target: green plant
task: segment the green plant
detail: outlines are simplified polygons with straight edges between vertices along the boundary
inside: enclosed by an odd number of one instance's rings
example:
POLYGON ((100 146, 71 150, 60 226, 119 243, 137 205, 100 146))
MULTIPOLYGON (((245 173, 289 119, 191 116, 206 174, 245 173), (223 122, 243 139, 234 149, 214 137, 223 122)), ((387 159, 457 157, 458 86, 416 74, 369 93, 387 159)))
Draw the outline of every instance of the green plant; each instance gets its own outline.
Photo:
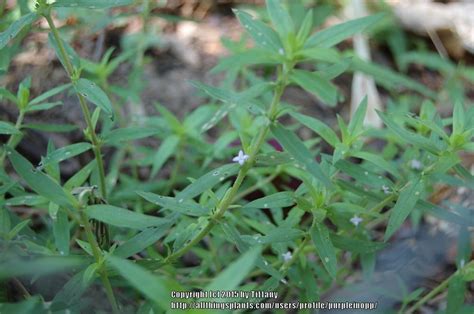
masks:
MULTIPOLYGON (((16 95, 4 88, 0 89, 0 96, 19 107, 17 123, 0 122, 0 133, 9 136, 1 156, 0 189, 1 237, 0 280, 11 280, 26 297, 24 303, 0 305, 1 311, 16 311, 23 306, 31 312, 72 310, 79 312, 82 308, 79 299, 99 277, 105 289, 112 311, 167 311, 174 300, 172 292, 254 290, 279 292, 281 302, 297 299, 301 302, 314 302, 335 283, 343 283, 350 271, 350 262, 359 261, 367 278, 373 272, 376 252, 384 248, 409 216, 416 224, 425 213, 462 226, 462 242, 469 238, 468 228, 474 224, 467 208, 452 212, 428 201, 437 183, 473 188, 474 176, 461 164, 460 153, 474 151, 474 108, 455 102, 452 117, 442 118, 431 99, 437 99, 437 93, 401 75, 351 57, 351 52, 338 52, 335 45, 382 20, 382 15, 364 17, 313 33, 315 14, 302 6, 291 15, 280 1, 268 0, 266 4, 268 24, 241 10, 233 11, 255 46, 249 49, 244 42, 225 42, 233 55, 221 60, 213 71, 225 71, 226 78, 221 88, 193 81, 194 86, 213 102, 199 107, 180 120, 164 106, 155 104, 159 115, 143 118, 138 125, 122 117, 114 99, 121 94, 109 85, 108 79, 119 64, 137 56, 131 80, 143 66, 144 43, 111 59, 112 49, 106 52, 99 63, 81 59, 61 37, 51 14, 55 8, 77 6, 93 9, 102 9, 131 4, 125 0, 114 1, 60 0, 50 4, 43 0, 36 3, 36 11, 26 14, 0 34, 0 49, 5 47, 24 28, 43 16, 50 28, 49 40, 71 81, 30 100, 28 78, 21 83, 16 95), (302 114, 297 106, 281 101, 287 86, 298 86, 329 107, 335 107, 341 99, 338 87, 331 81, 348 70, 364 71, 370 74, 382 73, 381 81, 388 90, 399 82, 425 98, 418 115, 404 113, 394 105, 385 112, 377 112, 387 128, 373 131, 363 125, 368 103, 364 100, 348 123, 337 114, 338 131, 312 116, 302 114), (24 116, 32 110, 46 110, 61 104, 45 102, 48 98, 70 89, 76 92, 87 126, 83 131, 87 141, 56 149, 51 142, 40 165, 36 167, 15 149, 25 131, 24 116), (18 277, 39 277, 67 270, 72 276, 50 301, 31 296, 18 277), (95 158, 66 180, 61 179, 60 162, 91 150, 95 158), (30 229, 30 219, 21 219, 13 209, 21 204, 38 210, 46 229, 39 232, 30 229), (144 138, 160 139, 161 143, 157 151, 135 141, 144 138), (134 291, 140 292, 146 301, 126 308, 125 300, 136 295, 134 291), (313 138, 302 140, 296 131, 302 127, 312 130, 313 138), (378 237, 373 228, 386 221, 387 225, 383 238, 378 237), (160 176, 160 171, 166 163, 173 167, 168 177, 160 176), (114 153, 108 164, 103 161, 104 147, 114 153), (372 146, 369 139, 381 139, 383 149, 372 146), (200 264, 193 267, 183 259, 184 255, 200 264), (146 178, 138 174, 138 169, 147 169, 146 178), (343 252, 352 252, 350 259, 343 257, 343 252), (90 78, 82 78, 83 71, 89 72, 90 78), (91 115, 88 102, 96 107, 91 115), (121 285, 135 289, 115 289, 121 285), (219 135, 211 138, 211 129, 219 135), (14 170, 7 168, 6 158, 14 170)), ((467 288, 464 281, 472 280, 473 263, 469 262, 470 252, 465 246, 458 253, 463 262, 451 277, 410 307, 422 293, 408 293, 402 307, 413 311, 449 285, 448 309, 468 308, 460 292, 467 288)), ((149 1, 145 1, 143 15, 145 22, 150 14, 149 1)), ((266 298, 255 296, 253 306, 266 298)))

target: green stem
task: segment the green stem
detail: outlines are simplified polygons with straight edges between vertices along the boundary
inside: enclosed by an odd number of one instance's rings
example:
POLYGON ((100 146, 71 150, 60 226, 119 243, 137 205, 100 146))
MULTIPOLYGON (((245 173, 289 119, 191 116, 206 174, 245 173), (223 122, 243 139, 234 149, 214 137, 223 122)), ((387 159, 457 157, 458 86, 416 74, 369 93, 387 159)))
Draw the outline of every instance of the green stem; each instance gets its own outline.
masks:
MULTIPOLYGON (((442 291, 447 287, 454 276, 458 275, 460 270, 458 270, 455 272, 427 294, 407 310, 405 313, 410 314, 420 308, 420 307, 431 299, 442 291)), ((466 269, 472 265, 474 265, 474 261, 471 261, 471 262, 464 266, 463 269, 466 269)))
MULTIPOLYGON (((92 228, 89 222, 88 218, 85 214, 83 210, 81 210, 80 213, 81 218, 81 222, 84 227, 86 234, 87 239, 91 247, 93 255, 96 261, 96 263, 100 265, 102 260, 102 256, 97 242, 93 234, 92 228)), ((106 293, 114 313, 120 313, 118 307, 107 273, 106 268, 102 267, 100 270, 100 274, 102 282, 106 290, 106 293)))
MULTIPOLYGON (((25 111, 20 110, 19 115, 16 122, 15 127, 18 131, 20 131, 22 123, 23 123, 25 113, 23 112, 25 111)), ((9 139, 5 145, 14 149, 17 143, 15 143, 17 139, 17 135, 14 134, 13 134, 11 135, 10 135, 9 139)), ((2 153, 2 155, 0 157, 0 166, 3 167, 3 165, 6 155, 6 151, 5 149, 2 153)), ((18 136, 22 136, 20 135, 18 135, 18 136)))
MULTIPOLYGON (((172 261, 180 257, 191 249, 195 245, 201 241, 212 229, 216 224, 224 215, 226 211, 232 203, 240 187, 248 172, 254 164, 256 157, 264 142, 267 134, 270 128, 270 122, 268 125, 261 129, 251 150, 249 153, 249 157, 238 173, 237 177, 232 186, 226 193, 223 198, 218 204, 215 212, 208 221, 206 226, 186 245, 177 251, 171 254, 165 259, 165 263, 172 261)), ((293 65, 289 66, 285 66, 283 74, 279 72, 277 83, 273 99, 267 113, 268 121, 272 121, 275 119, 279 103, 284 90, 287 84, 287 76, 293 65)))
MULTIPOLYGON (((101 153, 101 144, 98 138, 92 121, 90 112, 84 97, 80 93, 76 93, 78 97, 79 101, 88 129, 90 137, 90 140, 93 146, 93 150, 98 167, 99 171, 100 189, 101 194, 103 199, 107 199, 107 193, 105 179, 105 173, 103 159, 101 153)), ((74 76, 74 70, 73 66, 65 49, 61 39, 58 31, 52 19, 49 10, 43 15, 47 21, 49 26, 56 41, 62 58, 65 64, 66 71, 69 76, 71 81, 74 83, 73 74, 74 76)))
MULTIPOLYGON (((84 98, 81 94, 77 93, 79 101, 88 129, 90 140, 93 146, 93 151, 98 165, 100 182, 100 191, 104 199, 106 199, 107 195, 105 180, 105 174, 103 161, 100 148, 100 143, 96 134, 89 110, 84 98)), ((49 26, 56 41, 62 58, 64 61, 66 70, 72 82, 74 83, 73 74, 74 76, 74 68, 65 49, 56 27, 51 17, 50 11, 46 10, 43 15, 47 21, 49 26)), ((95 239, 88 219, 82 210, 81 212, 81 221, 85 229, 88 240, 93 252, 96 262, 100 265, 102 256, 98 245, 95 239)), ((114 313, 119 313, 118 307, 105 267, 100 272, 101 279, 112 307, 114 313)))

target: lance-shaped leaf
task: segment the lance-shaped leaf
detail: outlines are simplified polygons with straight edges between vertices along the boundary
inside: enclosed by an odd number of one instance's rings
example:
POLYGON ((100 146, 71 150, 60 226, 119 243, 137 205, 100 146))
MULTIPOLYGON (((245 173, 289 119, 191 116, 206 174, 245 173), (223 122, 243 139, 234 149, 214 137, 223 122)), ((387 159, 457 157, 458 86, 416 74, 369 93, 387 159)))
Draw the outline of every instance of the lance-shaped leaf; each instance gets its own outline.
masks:
POLYGON ((49 165, 49 164, 62 162, 63 161, 78 155, 90 149, 93 146, 89 143, 78 143, 70 145, 58 149, 49 154, 44 158, 42 160, 39 168, 42 169, 49 165))
POLYGON ((253 18, 252 16, 245 12, 240 10, 233 10, 240 23, 245 29, 252 37, 257 45, 270 50, 277 53, 281 52, 283 49, 281 42, 277 33, 272 29, 262 22, 253 18))
POLYGON ((152 165, 152 169, 150 177, 154 177, 156 175, 163 165, 175 151, 178 146, 180 138, 176 135, 172 135, 167 137, 160 146, 160 147, 155 154, 152 165))
POLYGON ((348 21, 325 29, 316 33, 309 38, 308 39, 304 47, 312 47, 314 46, 328 48, 333 46, 348 38, 353 36, 353 35, 362 31, 369 26, 374 24, 379 21, 383 18, 383 14, 378 14, 348 21))
POLYGON ((266 3, 267 11, 269 15, 273 25, 279 34, 281 39, 286 39, 289 34, 294 33, 294 25, 292 20, 287 10, 281 4, 280 0, 267 0, 266 3))
POLYGON ((38 14, 34 13, 29 13, 25 15, 24 15, 10 25, 4 32, 0 33, 0 49, 4 48, 9 42, 11 40, 26 26, 31 24, 39 17, 38 14))
POLYGON ((39 104, 47 99, 64 91, 71 87, 71 85, 70 83, 66 83, 68 84, 61 85, 54 88, 36 97, 29 102, 29 105, 35 105, 39 104))
POLYGON ((324 78, 318 73, 314 72, 310 72, 302 70, 293 70, 290 76, 290 80, 300 86, 307 91, 313 94, 320 99, 326 104, 333 107, 337 104, 337 99, 338 95, 337 88, 328 80, 324 78))
POLYGON ((240 164, 228 164, 220 167, 207 173, 199 178, 189 185, 183 190, 176 195, 176 199, 180 200, 189 199, 194 197, 213 187, 218 183, 223 181, 229 177, 234 175, 238 172, 240 168, 240 164))
POLYGON ((102 110, 111 117, 114 115, 112 105, 108 97, 104 91, 96 84, 90 80, 81 78, 74 85, 77 92, 83 96, 102 110))
POLYGON ((13 134, 20 135, 21 133, 14 125, 8 122, 0 121, 0 134, 13 135, 13 134))
POLYGON ((380 189, 384 186, 390 187, 394 185, 390 180, 373 172, 368 170, 357 164, 355 164, 343 159, 337 161, 334 166, 345 173, 357 180, 357 182, 361 183, 380 189))
POLYGON ((387 227, 384 237, 384 241, 387 241, 398 229, 403 223, 410 213, 419 199, 423 188, 423 181, 420 179, 416 179, 418 180, 409 182, 407 186, 401 191, 398 199, 395 205, 391 210, 390 216, 387 227))
POLYGON ((300 139, 292 132, 284 128, 284 127, 277 123, 271 126, 271 132, 279 142, 294 158, 305 166, 307 171, 312 175, 318 180, 328 187, 332 185, 330 180, 328 176, 323 172, 320 166, 300 139))
POLYGON ((251 270, 253 269, 261 251, 261 247, 254 247, 246 252, 239 258, 231 264, 215 278, 214 278, 212 282, 206 286, 205 290, 210 291, 227 291, 236 289, 239 285, 246 277, 251 270))
POLYGON ((328 143, 332 146, 335 147, 340 141, 336 133, 328 126, 318 119, 301 114, 292 111, 291 116, 315 132, 320 136, 328 143))
POLYGON ((373 253, 382 249, 388 245, 386 243, 367 241, 369 240, 363 240, 352 237, 347 236, 343 236, 331 233, 330 238, 334 246, 342 250, 358 253, 362 254, 373 253))
POLYGON ((103 9, 116 7, 133 4, 133 0, 56 0, 53 4, 54 7, 82 8, 95 9, 103 9))
POLYGON ((88 206, 85 211, 89 217, 115 226, 134 229, 144 229, 150 227, 159 227, 169 223, 169 219, 166 219, 139 213, 122 208, 109 205, 94 205, 88 206))
POLYGON ((76 202, 72 195, 67 192, 50 177, 44 173, 34 168, 29 161, 13 149, 7 147, 7 154, 15 170, 20 176, 20 177, 26 181, 30 188, 40 195, 53 202, 61 206, 69 208, 74 207, 76 202))
POLYGON ((107 258, 107 262, 124 278, 136 289, 151 300, 157 303, 165 311, 169 309, 171 298, 171 291, 176 289, 176 287, 168 281, 160 277, 156 276, 144 268, 139 266, 128 260, 123 259, 110 255, 107 258))
POLYGON ((316 220, 310 230, 313 242, 315 246, 316 251, 329 275, 333 278, 337 277, 336 276, 337 270, 337 264, 335 248, 334 247, 329 236, 329 232, 326 226, 321 223, 317 223, 316 220))
POLYGON ((17 258, 0 261, 0 279, 5 279, 20 276, 37 276, 55 273, 78 267, 85 263, 86 260, 78 256, 69 256, 65 257, 55 256, 44 256, 26 260, 22 260, 17 258))
POLYGON ((140 139, 152 136, 157 134, 161 131, 155 128, 135 127, 127 127, 125 128, 121 128, 115 129, 111 131, 104 136, 104 141, 109 144, 118 144, 122 142, 140 139))
POLYGON ((124 258, 131 256, 140 252, 152 245, 164 236, 169 230, 171 223, 170 223, 157 228, 148 228, 142 231, 122 244, 114 250, 114 255, 124 258))
POLYGON ((188 215, 195 216, 200 216, 205 215, 209 213, 209 209, 205 208, 197 203, 191 200, 179 200, 175 198, 171 197, 163 196, 156 194, 148 192, 137 192, 139 195, 148 201, 168 209, 188 215))
POLYGON ((249 208, 270 208, 287 207, 294 204, 293 192, 279 192, 274 194, 257 199, 246 204, 244 207, 249 208))

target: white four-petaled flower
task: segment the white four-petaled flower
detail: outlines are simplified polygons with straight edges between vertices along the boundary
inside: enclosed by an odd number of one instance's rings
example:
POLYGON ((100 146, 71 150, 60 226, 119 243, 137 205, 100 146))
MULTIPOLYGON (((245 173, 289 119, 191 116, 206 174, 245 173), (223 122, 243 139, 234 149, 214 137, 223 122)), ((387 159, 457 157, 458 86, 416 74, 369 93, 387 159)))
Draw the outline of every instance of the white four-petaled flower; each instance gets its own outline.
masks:
POLYGON ((287 262, 292 259, 292 253, 289 251, 283 254, 282 255, 284 261, 287 262))
POLYGON ((362 218, 356 215, 354 215, 350 220, 350 222, 356 226, 357 227, 363 220, 362 218))
POLYGON ((416 170, 420 170, 422 168, 422 164, 419 160, 415 159, 413 159, 410 164, 411 168, 416 170))
POLYGON ((390 188, 388 186, 384 185, 383 184, 382 189, 385 194, 390 194, 390 188))
POLYGON ((245 154, 242 150, 240 150, 237 156, 235 156, 232 160, 232 161, 237 162, 242 166, 244 163, 249 157, 249 156, 245 154))

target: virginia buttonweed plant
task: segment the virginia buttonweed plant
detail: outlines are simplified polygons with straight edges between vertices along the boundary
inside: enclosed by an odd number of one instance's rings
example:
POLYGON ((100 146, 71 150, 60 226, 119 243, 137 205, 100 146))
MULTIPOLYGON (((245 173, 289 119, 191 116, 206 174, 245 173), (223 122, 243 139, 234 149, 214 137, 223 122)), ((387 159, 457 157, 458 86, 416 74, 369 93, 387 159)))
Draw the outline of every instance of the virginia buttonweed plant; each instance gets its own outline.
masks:
MULTIPOLYGON (((198 93, 212 100, 180 120, 163 105, 155 104, 159 115, 130 120, 120 110, 123 99, 136 97, 141 88, 111 86, 107 80, 121 62, 136 61, 129 83, 136 87, 144 64, 146 26, 136 49, 122 52, 112 59, 112 50, 107 51, 99 63, 80 58, 63 38, 54 18, 55 11, 70 7, 100 10, 131 4, 130 0, 102 1, 38 0, 32 12, 23 4, 22 16, 0 33, 0 48, 3 54, 12 54, 19 49, 17 40, 35 21, 44 19, 49 27, 49 42, 71 81, 31 99, 29 77, 21 83, 16 94, 4 88, 0 89, 2 100, 18 107, 17 123, 0 122, 0 132, 7 140, 0 153, 0 234, 1 238, 0 279, 3 302, 8 286, 17 291, 16 303, 0 303, 1 313, 79 312, 88 309, 116 312, 164 312, 170 308, 173 291, 213 290, 278 291, 281 301, 314 302, 334 285, 343 285, 353 262, 360 261, 364 276, 371 277, 375 263, 375 253, 389 245, 389 241, 410 216, 414 223, 427 214, 458 225, 464 232, 474 225, 469 209, 450 211, 428 201, 436 183, 473 188, 474 177, 461 163, 460 154, 474 151, 474 109, 457 100, 451 117, 441 119, 432 100, 438 96, 426 87, 403 76, 382 71, 376 66, 353 58, 350 52, 339 52, 334 45, 378 23, 384 16, 376 15, 355 19, 314 33, 313 10, 296 19, 279 0, 267 0, 264 19, 258 19, 243 10, 234 10, 235 15, 254 45, 250 49, 245 42, 224 42, 233 54, 222 59, 213 71, 226 73, 221 88, 192 81, 198 93), (387 112, 378 112, 386 127, 381 130, 371 130, 363 125, 368 103, 364 99, 349 122, 337 115, 337 131, 315 117, 300 113, 298 107, 281 100, 287 87, 296 86, 318 98, 321 103, 334 108, 341 98, 337 87, 331 81, 342 73, 353 70, 379 74, 389 87, 399 83, 426 97, 417 115, 395 109, 396 99, 387 112), (35 166, 15 149, 29 129, 23 118, 32 111, 47 110, 62 104, 47 99, 66 91, 75 93, 87 127, 83 131, 85 141, 58 148, 51 142, 40 164, 35 166), (52 295, 45 296, 28 291, 34 282, 57 273, 68 274, 52 295), (90 151, 94 158, 69 178, 62 178, 59 163, 90 151), (109 305, 87 304, 83 298, 93 287, 105 291, 109 305), (38 231, 30 228, 31 214, 19 214, 18 207, 35 209, 43 226, 38 231), (145 145, 138 139, 158 139, 161 144, 157 149, 145 145), (314 137, 303 141, 297 131, 301 128, 308 128, 314 137), (171 170, 168 175, 160 174, 166 164, 171 170), (386 226, 381 238, 375 227, 386 226), (375 139, 382 145, 370 145, 375 139)), ((411 313, 444 290, 449 289, 448 309, 462 309, 467 281, 472 280, 474 268, 468 249, 459 251, 459 269, 431 292, 411 294, 403 304, 411 313)), ((144 1, 139 5, 145 26, 153 3, 144 1)), ((262 302, 265 298, 255 297, 252 302, 262 302)))

